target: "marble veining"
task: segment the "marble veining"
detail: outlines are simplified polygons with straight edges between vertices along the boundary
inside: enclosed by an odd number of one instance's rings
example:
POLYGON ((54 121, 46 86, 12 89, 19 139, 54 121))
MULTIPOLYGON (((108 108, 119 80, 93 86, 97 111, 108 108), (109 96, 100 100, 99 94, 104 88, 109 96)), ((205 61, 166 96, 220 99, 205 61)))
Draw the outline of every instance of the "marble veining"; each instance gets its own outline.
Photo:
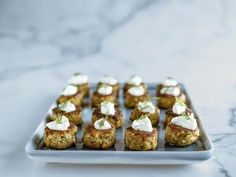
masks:
POLYGON ((39 1, 31 0, 6 1, 2 0, 0 4, 0 104, 1 111, 0 145, 0 171, 2 176, 63 176, 67 175, 74 176, 95 176, 138 176, 147 176, 171 176, 175 175, 184 176, 222 176, 231 177, 235 176, 236 150, 236 81, 235 77, 236 37, 236 2, 232 0, 189 0, 172 1, 148 0, 103 0, 93 1, 71 0, 73 1, 43 0, 39 1), (56 99, 57 95, 65 85, 67 80, 73 73, 79 71, 88 75, 90 82, 95 82, 105 74, 111 74, 117 77, 120 82, 125 82, 132 74, 138 74, 147 82, 160 82, 167 76, 171 76, 184 83, 203 122, 215 146, 214 158, 203 163, 189 166, 128 166, 112 165, 108 167, 101 165, 77 165, 47 164, 33 162, 25 156, 24 149, 25 144, 32 133, 42 119, 51 103, 56 99), (8 170, 13 166, 15 170, 8 170))

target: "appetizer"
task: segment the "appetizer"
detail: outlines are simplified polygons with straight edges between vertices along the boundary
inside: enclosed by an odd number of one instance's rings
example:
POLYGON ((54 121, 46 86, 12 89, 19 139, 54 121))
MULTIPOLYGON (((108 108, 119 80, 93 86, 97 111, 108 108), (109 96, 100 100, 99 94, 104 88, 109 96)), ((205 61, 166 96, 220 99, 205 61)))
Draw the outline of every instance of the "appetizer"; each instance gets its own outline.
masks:
POLYGON ((73 85, 77 86, 78 91, 82 93, 84 97, 85 96, 89 96, 89 88, 88 79, 87 75, 84 75, 80 73, 78 73, 74 74, 69 80, 68 83, 69 85, 73 85))
POLYGON ((51 116, 52 120, 56 120, 58 116, 60 116, 62 115, 67 117, 71 123, 73 123, 78 126, 79 124, 80 126, 83 122, 82 117, 82 108, 79 106, 74 105, 72 102, 68 101, 69 102, 61 103, 56 107, 52 109, 52 114, 51 116))
POLYGON ((158 133, 156 128, 153 128, 151 122, 149 118, 145 116, 142 116, 138 119, 133 121, 132 126, 130 126, 126 129, 124 138, 125 145, 128 149, 135 150, 143 151, 152 150, 156 148, 157 146, 158 133))
POLYGON ((191 145, 191 144, 195 143, 199 136, 199 130, 198 128, 196 119, 191 115, 189 116, 182 116, 174 117, 171 121, 167 126, 165 132, 165 140, 169 145, 174 146, 180 147, 185 146, 191 145))
POLYGON ((148 117, 150 120, 152 124, 152 126, 156 126, 159 122, 160 116, 160 111, 158 107, 154 105, 151 101, 146 101, 142 102, 139 102, 135 108, 132 112, 130 118, 131 121, 133 121, 140 117, 140 116, 144 115, 148 115, 148 117))
POLYGON ((105 75, 106 76, 102 77, 101 81, 97 84, 97 88, 101 87, 99 86, 106 84, 104 85, 108 85, 112 87, 114 92, 118 98, 119 90, 120 86, 116 78, 115 78, 111 76, 105 75))
POLYGON ((122 126, 124 120, 123 117, 121 110, 116 106, 115 107, 114 103, 107 101, 103 101, 100 106, 95 108, 93 111, 92 116, 92 121, 93 123, 98 120, 104 117, 105 116, 107 116, 107 120, 110 124, 114 125, 115 128, 118 128, 122 126))
POLYGON ((80 106, 82 104, 83 100, 83 93, 79 91, 77 87, 73 85, 69 85, 65 87, 60 96, 57 100, 57 104, 63 103, 69 101, 74 104, 78 106, 80 106))
POLYGON ((115 127, 106 120, 106 118, 102 118, 92 123, 94 124, 90 124, 86 127, 85 127, 82 140, 85 146, 92 149, 108 149, 112 147, 115 143, 115 127))
POLYGON ((147 91, 147 85, 143 83, 142 78, 138 76, 135 75, 133 76, 125 83, 124 88, 124 95, 128 90, 129 88, 137 86, 144 86, 142 87, 146 90, 144 91, 147 91))
POLYGON ((147 91, 145 91, 145 88, 141 85, 139 86, 135 86, 128 89, 128 90, 125 94, 125 106, 128 108, 132 108, 136 107, 136 105, 140 102, 141 102, 145 101, 149 99, 149 95, 147 91))
POLYGON ((69 122, 69 120, 64 116, 60 116, 55 120, 46 124, 46 126, 43 138, 46 147, 54 149, 66 149, 70 147, 76 143, 76 134, 78 130, 77 126, 74 124, 69 122))
POLYGON ((94 106, 98 106, 102 103, 100 102, 107 101, 114 102, 115 104, 116 100, 116 96, 114 92, 112 87, 108 85, 101 85, 101 86, 97 88, 97 90, 93 93, 92 98, 92 105, 94 106))
POLYGON ((178 99, 184 102, 186 101, 186 97, 182 90, 181 89, 179 85, 176 81, 171 78, 167 78, 163 83, 157 86, 157 92, 158 102, 158 106, 162 108, 167 109, 171 107, 172 107, 175 102, 176 99, 178 99))
POLYGON ((169 108, 166 112, 165 125, 167 125, 171 122, 172 118, 177 117, 182 115, 193 116, 194 116, 193 111, 187 107, 188 106, 184 103, 179 101, 176 101, 172 108, 169 108))

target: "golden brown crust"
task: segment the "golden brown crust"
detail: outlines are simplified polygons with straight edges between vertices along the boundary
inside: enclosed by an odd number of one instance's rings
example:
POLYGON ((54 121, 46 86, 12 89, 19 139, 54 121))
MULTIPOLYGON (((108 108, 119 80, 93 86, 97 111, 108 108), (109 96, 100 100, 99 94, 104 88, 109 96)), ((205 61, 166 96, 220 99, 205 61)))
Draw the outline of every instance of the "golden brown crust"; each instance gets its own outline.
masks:
POLYGON ((143 151, 152 150, 156 148, 158 143, 158 132, 156 128, 155 129, 154 127, 152 132, 146 132, 133 129, 131 126, 127 128, 125 132, 125 139, 124 139, 126 147, 129 149, 134 150, 139 150, 143 151))
POLYGON ((175 116, 174 116, 166 114, 165 121, 165 126, 167 126, 171 121, 174 117, 177 117, 175 116))
POLYGON ((94 125, 93 124, 89 124, 89 125, 85 127, 82 140, 85 146, 89 148, 96 149, 108 149, 112 147, 115 143, 115 127, 112 125, 111 129, 105 130, 99 130, 95 129, 94 125))
POLYGON ((125 106, 128 108, 132 108, 136 107, 136 105, 140 102, 142 102, 148 100, 150 97, 148 93, 147 92, 140 96, 134 96, 132 95, 128 92, 126 92, 125 95, 125 106))
MULTIPOLYGON (((108 122, 113 125, 116 127, 114 128, 118 128, 122 126, 124 120, 123 117, 122 111, 116 107, 115 110, 116 110, 115 115, 108 115, 108 122)), ((96 107, 93 111, 92 116, 92 123, 96 122, 95 121, 105 117, 107 115, 102 114, 100 111, 100 107, 96 107)))
POLYGON ((173 124, 169 123, 166 128, 165 133, 165 140, 169 145, 174 146, 178 146, 182 147, 183 146, 187 146, 192 144, 196 142, 196 141, 200 135, 199 133, 199 129, 193 130, 187 129, 173 124))
POLYGON ((86 84, 74 85, 77 87, 78 91, 82 93, 83 95, 83 97, 89 97, 89 95, 90 87, 88 83, 84 83, 86 84))
POLYGON ((162 108, 167 109, 172 107, 176 101, 176 99, 183 101, 181 102, 186 102, 186 97, 182 90, 181 89, 181 88, 178 84, 177 87, 179 87, 181 91, 179 96, 175 96, 166 94, 161 94, 160 92, 163 87, 162 83, 161 85, 160 83, 157 87, 156 96, 157 94, 158 100, 158 107, 162 108))
POLYGON ((70 101, 71 102, 77 106, 81 106, 83 101, 83 93, 81 92, 77 92, 76 94, 69 96, 60 95, 60 96, 57 100, 57 104, 58 104, 70 101))
POLYGON ((116 96, 114 92, 110 93, 112 94, 107 95, 103 95, 99 94, 97 91, 93 92, 92 99, 92 105, 93 107, 98 106, 102 103, 100 102, 107 101, 111 102, 116 103, 117 99, 116 101, 116 96))
MULTIPOLYGON (((117 98, 119 94, 120 84, 118 83, 114 85, 109 84, 105 84, 110 86, 113 88, 113 91, 117 98)), ((100 82, 97 84, 97 89, 103 85, 104 85, 104 83, 100 82)))
POLYGON ((130 120, 132 121, 137 120, 140 116, 148 114, 148 118, 149 118, 153 126, 156 126, 159 122, 160 117, 160 113, 159 108, 155 107, 155 112, 153 113, 149 113, 143 112, 137 108, 139 107, 137 105, 134 110, 132 112, 130 116, 130 120))
POLYGON ((70 147, 76 143, 76 134, 78 130, 77 126, 75 124, 71 123, 70 122, 70 127, 66 130, 64 131, 52 130, 47 127, 46 126, 43 138, 44 142, 46 146, 46 147, 54 149, 66 149, 70 147))
POLYGON ((57 107, 53 108, 52 111, 51 119, 54 120, 59 116, 62 115, 66 116, 69 120, 71 122, 75 124, 76 125, 81 125, 83 123, 82 114, 82 108, 80 106, 76 106, 76 110, 71 112, 65 112, 61 110, 57 107))

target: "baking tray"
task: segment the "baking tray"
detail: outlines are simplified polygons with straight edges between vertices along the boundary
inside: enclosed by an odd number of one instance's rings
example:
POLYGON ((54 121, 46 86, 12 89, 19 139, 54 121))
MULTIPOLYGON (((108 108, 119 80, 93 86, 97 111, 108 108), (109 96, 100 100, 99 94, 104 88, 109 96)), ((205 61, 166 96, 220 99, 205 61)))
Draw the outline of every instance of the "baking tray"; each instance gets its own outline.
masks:
MULTIPOLYGON (((83 109, 83 114, 84 124, 80 126, 77 135, 78 141, 75 146, 65 150, 54 150, 45 148, 42 138, 46 124, 50 120, 49 117, 51 110, 55 105, 55 103, 51 106, 48 112, 31 137, 25 147, 25 152, 31 160, 53 163, 67 163, 90 164, 165 164, 191 164, 201 162, 210 159, 213 155, 213 145, 206 132, 200 119, 195 110, 183 84, 180 84, 187 97, 188 105, 193 111, 197 120, 200 133, 200 137, 197 142, 189 146, 180 148, 169 146, 164 139, 164 130, 165 110, 161 109, 159 126, 157 126, 159 133, 158 147, 152 151, 134 151, 126 149, 124 145, 124 132, 127 126, 131 124, 129 117, 132 110, 125 108, 122 90, 121 88, 120 91, 119 103, 125 120, 122 128, 116 129, 116 143, 111 149, 105 150, 92 150, 84 147, 81 139, 83 128, 90 122, 92 111, 90 104, 90 99, 84 99, 85 105, 83 109)), ((156 86, 157 84, 152 83, 147 85, 151 96, 155 96, 156 86)), ((95 90, 96 84, 91 84, 91 92, 95 90)))

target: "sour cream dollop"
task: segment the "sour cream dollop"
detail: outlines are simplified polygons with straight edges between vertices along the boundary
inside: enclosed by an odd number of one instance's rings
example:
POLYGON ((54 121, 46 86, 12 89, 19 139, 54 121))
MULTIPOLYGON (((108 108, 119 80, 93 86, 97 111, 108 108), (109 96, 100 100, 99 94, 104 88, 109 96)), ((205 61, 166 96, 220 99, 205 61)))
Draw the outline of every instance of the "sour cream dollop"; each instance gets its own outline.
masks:
POLYGON ((142 131, 151 132, 153 131, 152 125, 150 119, 147 117, 139 119, 133 121, 132 126, 133 129, 142 131))
POLYGON ((151 101, 147 101, 145 102, 139 102, 138 105, 138 109, 143 112, 148 113, 155 113, 155 107, 151 101))
POLYGON ((105 115, 108 115, 106 114, 110 115, 114 115, 115 114, 115 110, 114 103, 105 101, 101 103, 101 113, 105 115))
POLYGON ((69 85, 65 87, 61 94, 62 95, 66 96, 70 96, 76 94, 78 90, 77 91, 77 87, 72 85, 69 85))
POLYGON ((111 128, 111 126, 109 122, 103 118, 100 119, 94 122, 94 125, 95 129, 100 130, 106 130, 111 128))
POLYGON ((110 95, 112 92, 113 88, 112 87, 108 85, 104 85, 104 86, 99 87, 97 91, 99 94, 104 95, 110 95))
POLYGON ((173 106, 172 109, 173 112, 180 115, 180 114, 185 112, 186 110, 186 105, 181 103, 176 102, 173 106))
POLYGON ((142 82, 142 78, 138 76, 132 76, 128 82, 130 84, 137 86, 141 84, 142 82))
POLYGON ((62 103, 58 105, 58 107, 61 111, 68 112, 66 113, 72 112, 76 110, 76 108, 74 104, 70 102, 64 102, 66 103, 62 103))
POLYGON ((119 82, 113 77, 109 76, 104 76, 103 78, 102 76, 101 82, 105 84, 114 85, 115 85, 119 82))
POLYGON ((160 92, 162 93, 160 94, 165 94, 169 95, 178 96, 180 95, 180 88, 178 87, 163 87, 160 92))
POLYGON ((88 83, 88 77, 86 75, 80 74, 76 74, 70 78, 68 82, 69 84, 76 85, 80 85, 88 83))
POLYGON ((185 128, 192 130, 196 130, 197 126, 197 122, 195 118, 193 118, 195 117, 191 115, 189 116, 182 116, 174 117, 171 121, 171 123, 182 127, 185 128))
POLYGON ((163 85, 168 87, 173 86, 171 87, 177 86, 178 82, 177 84, 177 81, 171 78, 167 78, 163 83, 163 85))
POLYGON ((144 95, 145 90, 144 90, 143 86, 134 86, 136 87, 132 87, 128 89, 128 93, 129 93, 134 96, 140 96, 144 95))
POLYGON ((63 131, 67 130, 70 125, 68 118, 64 116, 63 117, 62 115, 61 120, 55 120, 48 123, 46 125, 49 129, 54 130, 63 131))

